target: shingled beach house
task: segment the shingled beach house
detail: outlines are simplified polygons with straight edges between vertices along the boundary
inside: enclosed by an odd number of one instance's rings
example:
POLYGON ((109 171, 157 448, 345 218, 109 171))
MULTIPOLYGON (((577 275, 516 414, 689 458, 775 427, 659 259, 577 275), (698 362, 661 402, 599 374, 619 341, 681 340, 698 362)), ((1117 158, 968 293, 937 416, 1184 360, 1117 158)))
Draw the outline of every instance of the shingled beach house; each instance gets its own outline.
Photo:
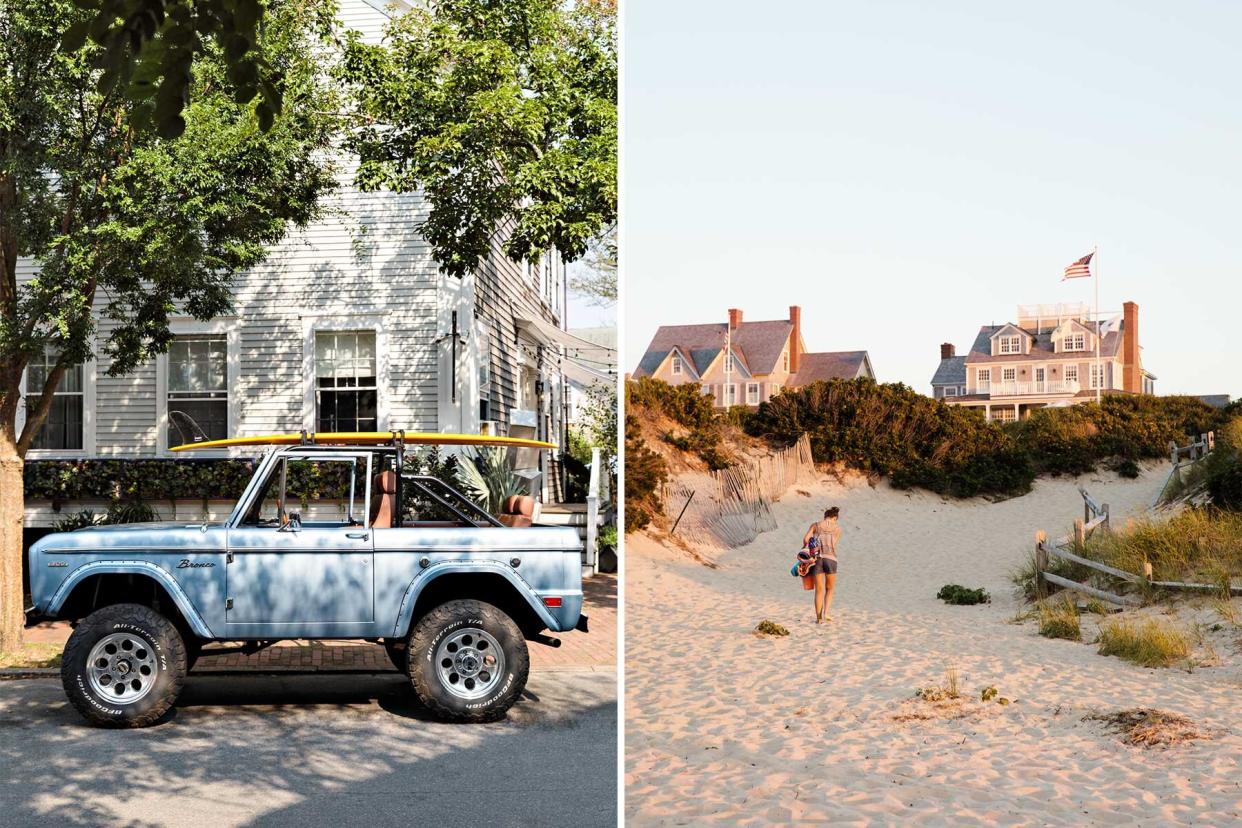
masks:
POLYGON ((652 377, 674 385, 697 382, 720 409, 737 405, 756 406, 788 387, 800 387, 820 380, 866 378, 875 379, 868 351, 808 352, 802 334, 800 306, 790 306, 788 319, 744 322, 742 309, 729 309, 727 322, 659 327, 632 377, 652 377))
POLYGON ((1097 393, 1153 394, 1156 377, 1143 368, 1139 340, 1139 308, 1135 302, 1125 302, 1122 315, 1107 321, 1091 320, 1087 306, 1076 304, 1018 306, 1015 322, 981 326, 967 355, 957 356, 953 343, 942 344, 940 362, 932 379, 933 395, 949 404, 980 409, 989 420, 1007 422, 1019 419, 1035 409, 1052 405, 1072 405, 1096 399, 1097 393))

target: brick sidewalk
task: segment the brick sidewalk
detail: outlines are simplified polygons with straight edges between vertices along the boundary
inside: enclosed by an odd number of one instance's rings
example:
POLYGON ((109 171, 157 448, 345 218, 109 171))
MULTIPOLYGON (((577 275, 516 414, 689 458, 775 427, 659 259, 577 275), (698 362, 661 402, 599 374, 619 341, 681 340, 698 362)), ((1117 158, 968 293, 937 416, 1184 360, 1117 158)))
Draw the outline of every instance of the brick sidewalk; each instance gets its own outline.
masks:
MULTIPOLYGON (((193 671, 197 673, 242 670, 269 671, 386 671, 394 669, 382 646, 363 642, 343 641, 285 641, 252 655, 234 653, 200 658, 193 671)), ((615 575, 600 575, 584 580, 584 612, 589 618, 589 634, 574 632, 556 634, 564 642, 558 649, 533 643, 529 645, 532 669, 603 668, 616 666, 617 620, 617 579, 615 575)), ((26 631, 25 640, 31 643, 64 643, 72 632, 67 622, 40 625, 26 631)))

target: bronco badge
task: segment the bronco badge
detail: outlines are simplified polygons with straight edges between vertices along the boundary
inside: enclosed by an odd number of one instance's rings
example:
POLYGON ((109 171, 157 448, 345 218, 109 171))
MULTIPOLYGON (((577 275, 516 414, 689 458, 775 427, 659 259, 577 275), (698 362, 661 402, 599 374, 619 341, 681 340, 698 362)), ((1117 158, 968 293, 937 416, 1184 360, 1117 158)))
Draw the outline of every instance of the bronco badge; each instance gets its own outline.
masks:
POLYGON ((193 562, 187 559, 181 559, 177 566, 178 569, 183 568, 197 568, 212 567, 216 564, 212 562, 193 562))

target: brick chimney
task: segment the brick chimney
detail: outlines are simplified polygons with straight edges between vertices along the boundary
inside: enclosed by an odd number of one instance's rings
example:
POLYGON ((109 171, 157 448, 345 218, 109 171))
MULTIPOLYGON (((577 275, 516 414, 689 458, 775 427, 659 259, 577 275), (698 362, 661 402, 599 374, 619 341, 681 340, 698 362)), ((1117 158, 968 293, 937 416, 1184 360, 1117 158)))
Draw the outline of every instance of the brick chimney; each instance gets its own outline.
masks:
POLYGON ((1138 332, 1138 304, 1126 301, 1123 305, 1122 352, 1123 374, 1123 389, 1135 393, 1141 393, 1143 389, 1141 359, 1139 351, 1138 332))
POLYGON ((942 343, 940 347, 941 358, 942 360, 951 358, 955 356, 955 345, 952 343, 942 343))
POLYGON ((743 313, 742 309, 732 308, 728 310, 729 316, 729 326, 731 330, 735 330, 739 328, 742 323, 743 317, 743 313))
POLYGON ((790 342, 790 357, 789 361, 790 365, 789 370, 791 374, 797 373, 799 369, 801 353, 801 345, 800 306, 790 306, 789 311, 789 320, 793 327, 790 342))

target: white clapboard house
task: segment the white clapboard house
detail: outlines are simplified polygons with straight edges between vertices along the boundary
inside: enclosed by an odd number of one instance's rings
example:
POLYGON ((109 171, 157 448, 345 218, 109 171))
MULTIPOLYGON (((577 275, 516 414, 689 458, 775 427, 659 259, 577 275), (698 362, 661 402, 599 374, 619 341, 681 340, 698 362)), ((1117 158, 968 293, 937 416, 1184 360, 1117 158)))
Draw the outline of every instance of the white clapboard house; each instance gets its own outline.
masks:
MULTIPOLYGON (((573 358, 584 344, 566 332, 566 265, 553 253, 536 264, 512 262, 501 250, 507 228, 498 227, 489 257, 463 279, 443 274, 417 228, 428 210, 420 195, 360 191, 352 185, 353 166, 345 159, 340 166, 341 186, 331 198, 323 219, 287 236, 261 265, 234 280, 234 314, 207 322, 177 317, 171 324, 176 338, 166 353, 125 376, 109 377, 104 354, 69 371, 27 460, 95 458, 171 458, 169 447, 197 440, 284 432, 402 430, 493 433, 538 438, 564 445, 569 383, 615 382, 611 376, 573 358)), ((341 23, 378 41, 390 16, 401 12, 402 5, 368 0, 341 0, 341 23)), ((544 451, 527 472, 549 518, 562 492, 554 458, 544 451)), ((75 505, 32 501, 27 504, 26 527, 47 527, 75 505)), ((48 363, 35 360, 26 373, 24 389, 39 388, 48 363)), ((19 279, 33 276, 33 262, 20 262, 19 279)), ((96 340, 100 347, 111 331, 101 319, 96 340)))

